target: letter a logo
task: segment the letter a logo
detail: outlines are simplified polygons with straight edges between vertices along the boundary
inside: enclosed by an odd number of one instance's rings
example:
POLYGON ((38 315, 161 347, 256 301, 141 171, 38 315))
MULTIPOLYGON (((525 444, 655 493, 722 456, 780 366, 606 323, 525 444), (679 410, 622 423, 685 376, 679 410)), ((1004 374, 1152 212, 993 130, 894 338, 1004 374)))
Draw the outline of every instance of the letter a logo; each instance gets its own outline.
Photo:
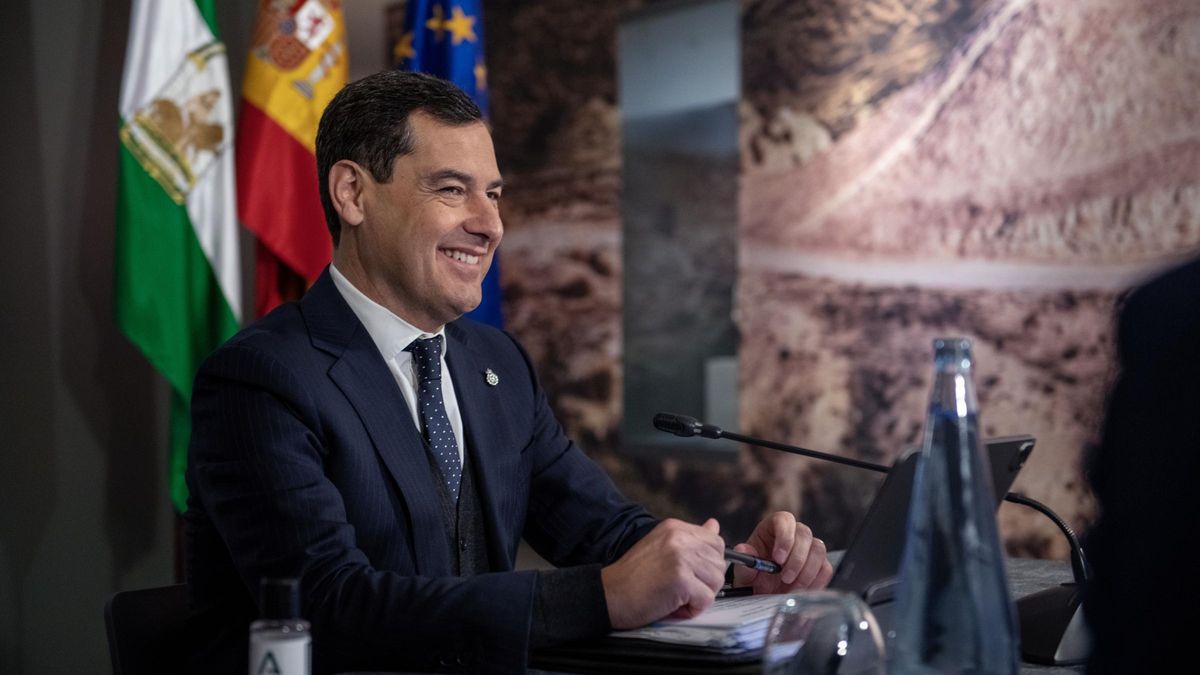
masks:
POLYGON ((277 675, 281 675, 281 672, 273 654, 271 651, 267 651, 263 658, 257 671, 257 675, 267 675, 272 674, 277 675))

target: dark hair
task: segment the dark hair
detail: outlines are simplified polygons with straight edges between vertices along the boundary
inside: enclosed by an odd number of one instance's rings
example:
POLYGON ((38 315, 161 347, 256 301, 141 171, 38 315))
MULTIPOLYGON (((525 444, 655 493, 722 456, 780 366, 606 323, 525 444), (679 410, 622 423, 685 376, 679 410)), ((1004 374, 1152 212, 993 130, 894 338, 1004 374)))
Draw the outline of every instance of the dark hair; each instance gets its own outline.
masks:
POLYGON ((320 197, 326 220, 335 246, 339 243, 341 225, 329 193, 328 180, 330 169, 338 161, 348 159, 366 168, 377 182, 387 182, 391 180, 393 160, 413 151, 415 141, 408 119, 413 112, 423 111, 442 123, 459 126, 482 121, 481 111, 468 95, 452 83, 430 75, 396 70, 390 70, 370 75, 345 86, 327 106, 320 121, 316 141, 316 154, 320 197))

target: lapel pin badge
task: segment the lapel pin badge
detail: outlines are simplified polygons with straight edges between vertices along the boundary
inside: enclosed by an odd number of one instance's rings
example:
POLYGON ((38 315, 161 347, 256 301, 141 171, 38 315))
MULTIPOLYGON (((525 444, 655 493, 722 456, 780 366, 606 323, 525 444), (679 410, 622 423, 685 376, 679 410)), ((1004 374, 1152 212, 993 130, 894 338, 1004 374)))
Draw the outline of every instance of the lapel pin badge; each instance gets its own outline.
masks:
POLYGON ((486 382, 489 386, 497 386, 499 383, 499 377, 492 369, 488 368, 484 370, 484 378, 486 382))

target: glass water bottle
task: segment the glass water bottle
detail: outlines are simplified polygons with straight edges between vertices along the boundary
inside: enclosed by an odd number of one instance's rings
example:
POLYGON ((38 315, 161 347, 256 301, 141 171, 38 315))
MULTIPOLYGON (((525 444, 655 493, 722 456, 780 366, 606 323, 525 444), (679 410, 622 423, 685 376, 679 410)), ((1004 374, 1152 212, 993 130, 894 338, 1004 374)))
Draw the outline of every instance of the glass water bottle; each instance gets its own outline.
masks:
POLYGON ((895 637, 889 647, 889 672, 900 674, 1016 674, 1019 670, 1018 631, 1004 568, 1004 552, 999 539, 989 464, 982 455, 976 397, 972 380, 973 365, 970 340, 962 338, 935 339, 934 382, 908 516, 905 545, 896 606, 895 637))

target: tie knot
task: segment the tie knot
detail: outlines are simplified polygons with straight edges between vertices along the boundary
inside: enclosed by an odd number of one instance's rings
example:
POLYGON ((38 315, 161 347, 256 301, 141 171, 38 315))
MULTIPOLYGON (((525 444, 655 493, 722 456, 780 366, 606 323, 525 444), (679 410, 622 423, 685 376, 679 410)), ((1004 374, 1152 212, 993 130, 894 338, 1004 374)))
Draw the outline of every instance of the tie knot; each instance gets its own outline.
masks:
POLYGON ((414 340, 405 350, 412 353, 414 363, 417 375, 420 380, 429 380, 440 379, 441 373, 442 336, 436 335, 430 338, 414 340))

